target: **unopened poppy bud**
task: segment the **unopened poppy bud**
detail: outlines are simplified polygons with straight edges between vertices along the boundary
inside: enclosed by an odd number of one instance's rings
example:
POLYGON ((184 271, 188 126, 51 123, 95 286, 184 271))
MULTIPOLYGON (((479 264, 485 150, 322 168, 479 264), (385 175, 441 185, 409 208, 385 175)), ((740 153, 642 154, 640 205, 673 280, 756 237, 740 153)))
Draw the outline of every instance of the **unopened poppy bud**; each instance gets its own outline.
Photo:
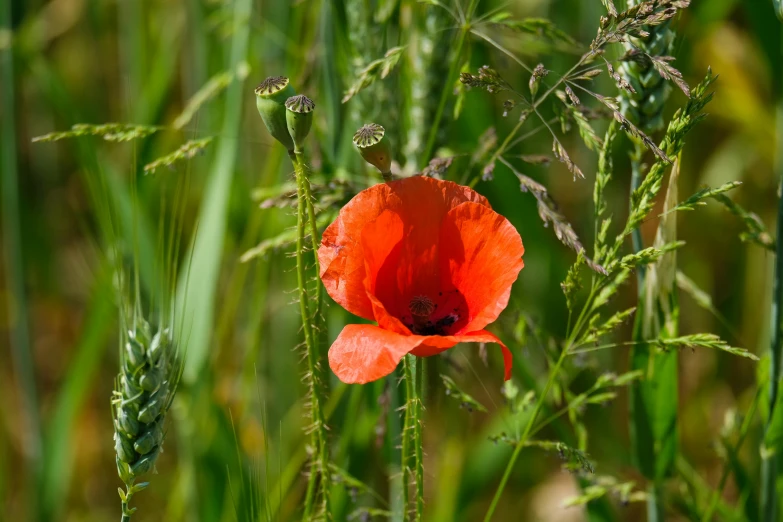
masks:
POLYGON ((388 141, 384 139, 385 133, 385 129, 380 125, 373 123, 363 125, 356 133, 353 138, 353 142, 364 160, 379 169, 387 182, 391 181, 391 153, 388 141))
POLYGON ((305 140, 311 128, 315 106, 314 102, 304 95, 297 95, 288 98, 285 103, 287 127, 294 144, 294 148, 296 152, 301 152, 305 140))
POLYGON ((271 135, 290 151, 294 148, 293 140, 287 131, 285 101, 290 97, 296 94, 287 77, 279 76, 277 77, 268 77, 255 89, 257 108, 264 123, 271 135))

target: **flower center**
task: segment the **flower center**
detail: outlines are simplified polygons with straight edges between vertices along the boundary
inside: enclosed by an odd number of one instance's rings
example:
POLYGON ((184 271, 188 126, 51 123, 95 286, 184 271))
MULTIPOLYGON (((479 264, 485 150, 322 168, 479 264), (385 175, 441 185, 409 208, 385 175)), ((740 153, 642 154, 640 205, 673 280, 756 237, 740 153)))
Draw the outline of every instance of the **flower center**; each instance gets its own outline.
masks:
POLYGON ((435 311, 436 307, 435 303, 429 298, 426 296, 420 295, 412 298, 409 304, 409 309, 414 319, 419 318, 426 320, 435 311))

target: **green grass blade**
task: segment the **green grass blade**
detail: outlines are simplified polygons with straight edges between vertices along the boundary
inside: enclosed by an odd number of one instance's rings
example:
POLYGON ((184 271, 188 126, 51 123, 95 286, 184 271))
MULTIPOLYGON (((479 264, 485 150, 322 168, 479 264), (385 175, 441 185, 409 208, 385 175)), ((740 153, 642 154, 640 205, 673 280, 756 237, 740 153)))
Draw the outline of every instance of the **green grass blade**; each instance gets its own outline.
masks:
MULTIPOLYGON (((769 402, 768 423, 765 430, 765 446, 772 440, 779 441, 783 427, 783 417, 780 406, 780 386, 783 379, 783 240, 783 197, 778 201, 776 258, 773 285, 773 300, 771 304, 771 342, 770 351, 769 402)), ((762 520, 766 522, 775 522, 779 520, 778 492, 776 488, 780 470, 780 455, 774 452, 762 454, 761 481, 761 498, 762 520)), ((777 114, 777 131, 778 152, 777 163, 778 179, 783 180, 783 152, 779 149, 783 142, 783 90, 779 95, 777 114)), ((781 51, 783 51, 783 40, 781 40, 781 51)))
MULTIPOLYGON (((2 221, 4 270, 9 311, 13 312, 8 319, 11 336, 10 345, 15 376, 20 388, 21 403, 20 411, 27 412, 23 417, 24 426, 23 431, 24 451, 30 484, 29 497, 30 520, 35 520, 39 517, 38 501, 35 495, 42 473, 42 446, 37 393, 30 341, 27 296, 25 286, 24 263, 22 252, 22 240, 16 147, 16 133, 14 115, 16 105, 14 87, 15 79, 13 45, 9 44, 0 50, 0 75, 3 79, 1 94, 2 117, 0 121, 0 172, 2 192, 2 221)), ((0 33, 11 33, 11 2, 4 2, 0 9, 0 33)))
MULTIPOLYGON (((183 329, 190 332, 187 357, 185 362, 184 381, 191 384, 199 375, 206 359, 211 340, 215 309, 215 298, 220 269, 227 216, 227 211, 230 189, 237 158, 237 141, 231 138, 239 133, 244 95, 244 81, 237 79, 227 90, 225 110, 221 136, 218 140, 218 148, 205 192, 205 197, 200 212, 198 229, 193 241, 192 266, 180 280, 177 309, 183 311, 184 322, 183 329)), ((234 23, 237 29, 232 38, 230 71, 234 69, 247 58, 249 32, 248 21, 252 4, 251 0, 238 0, 234 6, 234 23)))
MULTIPOLYGON (((672 251, 666 254, 647 270, 639 300, 634 327, 634 342, 641 343, 633 348, 631 359, 631 369, 644 372, 645 380, 631 388, 631 437, 633 452, 638 468, 652 484, 648 506, 648 518, 651 522, 664 520, 663 502, 660 497, 662 481, 671 474, 678 452, 677 408, 678 404, 678 355, 676 350, 661 354, 652 346, 642 341, 662 337, 673 337, 677 336, 679 311, 676 290, 676 253, 672 251)), ((654 246, 659 247, 676 239, 676 215, 672 213, 661 218, 654 246)), ((679 172, 679 161, 672 168, 664 211, 677 204, 677 180, 679 172)))
POLYGON ((53 415, 46 428, 44 453, 46 457, 44 465, 42 508, 48 519, 56 519, 55 514, 61 512, 62 504, 67 498, 72 473, 74 437, 75 433, 74 426, 93 382, 104 350, 106 340, 114 324, 115 307, 111 297, 112 287, 108 278, 99 278, 80 338, 75 349, 75 354, 65 375, 66 379, 59 389, 53 415))

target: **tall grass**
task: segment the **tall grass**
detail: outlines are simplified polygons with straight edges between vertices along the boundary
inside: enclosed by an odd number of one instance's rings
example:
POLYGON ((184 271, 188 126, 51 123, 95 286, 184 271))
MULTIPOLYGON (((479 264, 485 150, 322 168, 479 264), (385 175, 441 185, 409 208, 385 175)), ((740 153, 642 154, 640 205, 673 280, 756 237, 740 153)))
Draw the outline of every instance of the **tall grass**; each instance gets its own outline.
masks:
MULTIPOLYGON (((6 306, 11 313, 9 326, 11 357, 20 389, 19 406, 22 416, 25 465, 28 471, 28 491, 33 492, 40 488, 43 475, 44 460, 36 382, 29 331, 27 292, 25 286, 25 271, 20 213, 19 174, 17 166, 17 150, 15 120, 15 73, 13 47, 9 41, 0 52, 0 67, 4 80, 2 95, 3 112, 0 121, 0 151, 2 155, 0 162, 0 173, 2 193, 3 247, 4 253, 3 257, 5 284, 7 289, 6 306)), ((11 4, 5 3, 0 9, 0 32, 11 32, 11 4)), ((38 504, 29 499, 31 521, 39 518, 38 504)))

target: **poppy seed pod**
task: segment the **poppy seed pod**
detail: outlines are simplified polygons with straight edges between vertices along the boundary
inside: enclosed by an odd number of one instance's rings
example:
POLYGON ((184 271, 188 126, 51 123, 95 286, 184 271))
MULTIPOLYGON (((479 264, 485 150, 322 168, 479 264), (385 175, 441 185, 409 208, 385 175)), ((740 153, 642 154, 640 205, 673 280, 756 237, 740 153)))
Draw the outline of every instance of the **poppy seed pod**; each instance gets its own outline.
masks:
POLYGON ((288 78, 280 76, 278 77, 268 77, 255 89, 257 108, 262 119, 270 134, 290 151, 295 147, 287 129, 285 101, 296 93, 289 83, 288 78))
POLYGON ((304 95, 297 95, 288 98, 285 103, 286 113, 286 119, 288 132, 293 141, 295 152, 301 152, 303 147, 304 141, 311 129, 315 105, 313 101, 304 95))
POLYGON ((391 152, 388 140, 384 140, 385 134, 385 129, 380 125, 373 123, 363 125, 356 133, 353 138, 353 142, 364 160, 379 169, 386 181, 391 181, 391 152))

